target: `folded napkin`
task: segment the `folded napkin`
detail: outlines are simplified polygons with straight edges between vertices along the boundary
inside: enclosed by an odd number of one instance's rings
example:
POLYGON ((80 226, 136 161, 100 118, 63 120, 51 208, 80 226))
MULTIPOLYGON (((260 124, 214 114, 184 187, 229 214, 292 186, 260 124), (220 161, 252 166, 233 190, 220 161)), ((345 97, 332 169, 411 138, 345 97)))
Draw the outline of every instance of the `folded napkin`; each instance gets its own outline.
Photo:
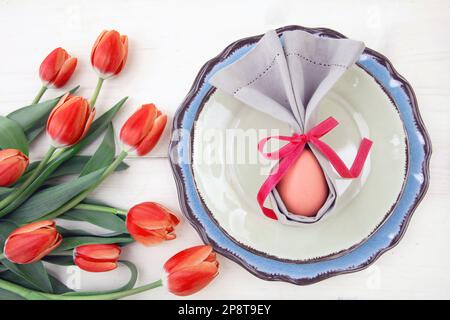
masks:
POLYGON ((317 124, 317 107, 322 99, 349 67, 355 63, 364 49, 364 42, 347 39, 334 39, 316 36, 304 31, 297 30, 284 32, 280 38, 275 31, 269 31, 260 40, 253 49, 240 59, 217 72, 210 80, 211 84, 252 107, 290 125, 293 132, 292 137, 269 137, 260 142, 260 152, 270 159, 279 159, 279 164, 261 187, 258 197, 262 212, 267 216, 287 224, 311 223, 319 220, 334 207, 337 199, 335 174, 333 168, 344 178, 354 178, 359 175, 372 142, 363 138, 358 154, 352 167, 349 170, 331 148, 321 141, 320 137, 333 129, 338 123, 332 118, 317 124), (293 214, 288 211, 275 187, 286 171, 303 151, 307 143, 321 165, 329 187, 329 195, 323 206, 313 218, 293 214), (271 138, 277 138, 288 143, 276 153, 263 153, 264 144, 271 138), (272 209, 264 206, 266 198, 270 199, 272 209))

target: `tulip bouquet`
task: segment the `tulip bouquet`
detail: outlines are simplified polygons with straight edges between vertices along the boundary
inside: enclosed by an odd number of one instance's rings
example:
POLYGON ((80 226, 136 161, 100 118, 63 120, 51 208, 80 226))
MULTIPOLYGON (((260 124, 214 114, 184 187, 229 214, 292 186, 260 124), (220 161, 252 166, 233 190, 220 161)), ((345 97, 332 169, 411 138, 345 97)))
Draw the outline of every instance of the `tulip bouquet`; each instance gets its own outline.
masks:
POLYGON ((76 94, 78 86, 59 97, 41 102, 44 93, 51 88, 61 88, 68 82, 77 67, 77 60, 61 48, 54 49, 43 61, 38 72, 43 84, 31 104, 0 118, 0 299, 53 299, 57 300, 86 299, 116 299, 152 289, 163 285, 171 292, 177 295, 189 295, 203 288, 217 275, 219 264, 211 247, 206 245, 189 248, 180 252, 168 260, 163 267, 162 279, 136 288, 137 269, 132 262, 121 260, 120 256, 126 245, 135 241, 148 246, 176 238, 175 227, 181 222, 175 214, 157 202, 146 202, 138 204, 127 210, 110 206, 97 200, 89 199, 90 193, 115 171, 128 169, 124 159, 131 153, 141 156, 148 154, 155 147, 166 126, 167 118, 154 104, 143 104, 122 126, 120 133, 122 149, 117 156, 113 124, 114 117, 126 102, 126 96, 98 117, 95 105, 104 81, 119 74, 126 64, 128 49, 128 38, 114 30, 102 32, 94 44, 91 54, 91 63, 98 76, 97 86, 89 100, 76 94), (88 272, 107 272, 123 264, 131 270, 131 276, 127 284, 115 290, 99 292, 75 292, 46 271, 47 263, 65 266, 74 265, 88 272), (44 130, 51 140, 51 144, 41 160, 29 162, 29 147, 44 130), (61 219, 81 221, 107 229, 108 233, 96 234, 81 230, 73 230, 61 227, 58 223, 61 219), (94 154, 87 156, 78 154, 98 139, 102 140, 94 154), (66 177, 63 183, 57 183, 59 177, 66 177))

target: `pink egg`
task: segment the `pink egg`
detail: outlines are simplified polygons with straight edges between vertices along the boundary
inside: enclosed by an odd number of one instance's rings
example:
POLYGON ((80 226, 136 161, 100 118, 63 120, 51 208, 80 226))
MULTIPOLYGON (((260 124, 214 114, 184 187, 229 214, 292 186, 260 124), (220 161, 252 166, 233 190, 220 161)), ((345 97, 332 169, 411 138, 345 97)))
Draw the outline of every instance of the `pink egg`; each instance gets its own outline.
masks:
POLYGON ((323 205, 328 197, 329 189, 322 169, 317 159, 311 151, 312 150, 306 148, 299 157, 289 169, 278 184, 277 189, 286 207, 291 213, 308 217, 315 216, 318 211, 323 205))

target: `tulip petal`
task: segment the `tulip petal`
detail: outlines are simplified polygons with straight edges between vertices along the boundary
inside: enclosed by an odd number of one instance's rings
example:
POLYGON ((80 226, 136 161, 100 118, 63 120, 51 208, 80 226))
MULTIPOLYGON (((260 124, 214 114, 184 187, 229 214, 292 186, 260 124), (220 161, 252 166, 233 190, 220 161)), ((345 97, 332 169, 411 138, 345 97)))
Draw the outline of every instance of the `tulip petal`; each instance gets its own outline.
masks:
MULTIPOLYGON (((88 118, 85 124, 84 130, 80 137, 79 137, 77 142, 74 143, 76 143, 83 139, 88 132, 94 120, 96 113, 96 109, 94 108, 91 110, 90 110, 88 118)), ((89 105, 87 108, 89 109, 89 105)))
POLYGON ((52 251, 58 247, 61 243, 63 239, 61 235, 60 234, 56 232, 56 234, 52 244, 49 245, 48 248, 44 250, 33 259, 30 263, 41 260, 41 259, 47 255, 52 251))
POLYGON ((172 273, 176 271, 183 270, 181 269, 192 267, 200 264, 207 259, 210 255, 212 251, 212 247, 208 245, 198 245, 200 246, 195 246, 184 250, 176 254, 169 259, 164 265, 164 270, 168 273, 172 273))
POLYGON ((165 211, 168 216, 169 221, 171 226, 177 226, 180 222, 180 220, 176 214, 172 211, 162 205, 158 203, 155 204, 160 208, 165 211))
POLYGON ((71 98, 70 93, 66 93, 66 94, 61 97, 61 98, 52 110, 49 115, 46 126, 48 127, 50 122, 51 122, 54 115, 65 102, 71 98))
POLYGON ((14 149, 2 149, 4 150, 0 150, 0 161, 1 161, 18 156, 23 157, 28 160, 28 159, 20 150, 14 149))
POLYGON ((4 253, 7 258, 13 262, 21 264, 31 263, 39 260, 48 253, 59 245, 62 239, 55 229, 40 229, 30 232, 21 234, 20 236, 10 236, 5 243, 4 253))
POLYGON ((213 250, 205 260, 205 262, 212 262, 216 261, 217 257, 216 258, 216 254, 213 250))
POLYGON ((125 123, 122 127, 120 133, 120 138, 124 144, 134 148, 138 146, 139 144, 146 136, 151 130, 156 117, 156 108, 154 104, 146 104, 141 106, 125 123))
POLYGON ((179 221, 177 217, 171 212, 169 210, 158 204, 153 202, 145 202, 132 207, 129 211, 127 217, 132 223, 134 223, 140 227, 149 230, 155 230, 172 226, 176 226, 179 221))
POLYGON ((147 154, 155 147, 159 140, 165 128, 167 121, 167 115, 164 115, 157 117, 150 132, 142 141, 139 145, 136 151, 139 156, 142 156, 147 154))
POLYGON ((87 245, 77 246, 75 250, 75 255, 90 261, 109 262, 118 260, 121 252, 121 248, 117 245, 113 244, 91 244, 87 245))
POLYGON ((197 292, 206 286, 217 276, 218 272, 218 267, 219 265, 216 261, 215 263, 209 262, 204 262, 199 265, 194 266, 170 273, 167 277, 167 286, 169 291, 175 295, 184 296, 190 295, 197 292))
POLYGON ((65 85, 68 80, 69 80, 76 68, 77 64, 77 59, 72 57, 65 61, 63 65, 54 79, 51 83, 53 87, 59 88, 65 85))
POLYGON ((119 67, 114 74, 116 75, 120 73, 121 72, 123 68, 126 63, 128 55, 128 38, 126 35, 122 35, 121 38, 121 42, 122 42, 125 54, 123 59, 122 62, 119 67))
POLYGON ((96 113, 89 109, 89 104, 86 99, 77 96, 69 97, 69 98, 60 105, 57 105, 50 115, 47 124, 47 132, 57 146, 65 146, 72 145, 78 142, 83 136, 87 132, 86 127, 89 127, 96 113))
POLYGON ((9 237, 34 231, 43 228, 54 228, 56 224, 53 220, 43 220, 41 221, 37 221, 23 226, 16 229, 11 233, 9 237))
POLYGON ((174 232, 174 227, 179 223, 179 219, 171 211, 159 204, 154 202, 146 202, 133 206, 128 212, 126 220, 127 231, 130 233, 135 240, 147 246, 159 243, 165 240, 172 240, 176 238, 176 234, 174 232))
POLYGON ((176 226, 180 223, 180 219, 176 215, 169 211, 170 212, 168 212, 171 223, 172 226, 176 226))
POLYGON ((79 97, 72 97, 56 110, 48 124, 47 131, 53 140, 64 145, 65 143, 72 144, 73 141, 77 141, 84 129, 86 118, 86 110, 83 110, 83 98, 79 97))
POLYGON ((5 187, 9 186, 18 180, 21 176, 24 170, 22 172, 20 164, 14 161, 10 160, 1 163, 0 164, 0 187, 5 187))
POLYGON ((53 50, 43 61, 40 66, 39 75, 42 80, 45 84, 51 83, 57 75, 59 71, 68 57, 67 51, 60 47, 53 50))
POLYGON ((157 244, 162 242, 167 239, 166 238, 166 234, 165 232, 155 231, 157 230, 152 231, 146 230, 127 220, 126 226, 128 231, 133 238, 134 239, 138 242, 146 246, 149 246, 157 244))
POLYGON ((171 231, 172 232, 167 233, 166 236, 165 240, 169 241, 172 240, 176 239, 176 234, 171 231))
POLYGON ((108 77, 114 74, 120 66, 125 56, 124 46, 121 41, 119 32, 112 30, 105 33, 99 41, 92 55, 92 64, 97 71, 103 76, 108 77))
POLYGON ((116 269, 118 265, 117 262, 94 262, 87 260, 82 257, 74 257, 74 262, 80 269, 91 272, 105 272, 110 271, 116 269))
POLYGON ((99 43, 103 37, 107 32, 107 30, 103 30, 97 38, 98 39, 96 39, 91 51, 91 63, 93 66, 93 59, 95 51, 99 43))
POLYGON ((14 183, 22 176, 26 169, 28 165, 29 161, 28 157, 18 150, 14 149, 5 149, 0 151, 0 186, 5 187, 10 185, 14 183))

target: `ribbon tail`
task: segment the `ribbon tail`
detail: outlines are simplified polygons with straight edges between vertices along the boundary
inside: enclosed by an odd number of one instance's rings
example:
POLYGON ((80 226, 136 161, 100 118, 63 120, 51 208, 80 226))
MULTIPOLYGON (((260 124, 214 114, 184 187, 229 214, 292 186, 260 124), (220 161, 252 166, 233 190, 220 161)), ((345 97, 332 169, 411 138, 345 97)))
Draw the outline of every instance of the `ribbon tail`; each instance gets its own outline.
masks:
POLYGON ((257 194, 257 200, 260 207, 263 213, 268 217, 272 219, 277 220, 276 215, 274 211, 264 206, 264 203, 267 197, 276 186, 285 174, 287 170, 291 167, 292 163, 298 158, 303 151, 306 143, 303 143, 298 146, 296 150, 281 160, 272 170, 272 172, 269 177, 265 180, 257 194))
POLYGON ((337 155, 331 147, 322 141, 316 138, 312 138, 311 142, 330 162, 341 177, 346 178, 357 178, 360 174, 372 145, 372 141, 364 137, 361 142, 350 170, 338 155, 337 155))
POLYGON ((333 117, 329 117, 323 121, 310 130, 307 134, 311 137, 317 136, 315 137, 321 137, 325 135, 337 126, 340 123, 333 117))

